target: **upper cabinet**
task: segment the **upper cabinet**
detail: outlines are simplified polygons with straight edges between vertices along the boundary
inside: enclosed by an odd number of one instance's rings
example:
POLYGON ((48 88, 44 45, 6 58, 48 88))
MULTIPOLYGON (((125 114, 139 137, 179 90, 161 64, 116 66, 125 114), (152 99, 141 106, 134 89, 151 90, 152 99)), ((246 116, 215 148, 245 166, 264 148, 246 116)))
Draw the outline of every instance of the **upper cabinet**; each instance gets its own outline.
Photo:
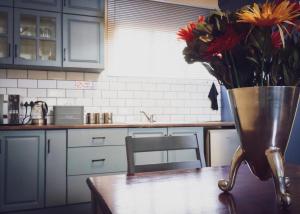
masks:
POLYGON ((0 7, 0 63, 7 64, 12 64, 13 60, 12 62, 13 56, 12 58, 13 49, 12 51, 13 45, 13 26, 13 17, 12 13, 13 9, 11 8, 4 7, 0 7))
POLYGON ((22 8, 33 9, 49 11, 61 12, 62 6, 62 0, 15 0, 14 2, 14 6, 17 7, 22 8))
POLYGON ((104 43, 103 20, 102 18, 85 16, 71 15, 64 14, 63 21, 63 68, 83 68, 100 69, 104 67, 104 43))
POLYGON ((13 0, 0 0, 0 6, 11 6, 12 8, 13 4, 13 0))
POLYGON ((55 69, 82 70, 99 71, 104 68, 104 0, 8 0, 0 0, 0 67, 5 68, 32 69, 41 69, 45 68, 48 70, 55 69), (8 5, 9 2, 12 7, 1 7, 4 5, 8 5))
POLYGON ((61 66, 61 15, 58 13, 46 12, 31 10, 19 9, 15 9, 14 18, 15 35, 14 36, 14 63, 18 65, 52 66, 61 66))
POLYGON ((66 13, 75 14, 92 16, 96 16, 103 17, 104 13, 104 0, 84 0, 86 1, 80 0, 64 0, 63 7, 63 12, 66 13))

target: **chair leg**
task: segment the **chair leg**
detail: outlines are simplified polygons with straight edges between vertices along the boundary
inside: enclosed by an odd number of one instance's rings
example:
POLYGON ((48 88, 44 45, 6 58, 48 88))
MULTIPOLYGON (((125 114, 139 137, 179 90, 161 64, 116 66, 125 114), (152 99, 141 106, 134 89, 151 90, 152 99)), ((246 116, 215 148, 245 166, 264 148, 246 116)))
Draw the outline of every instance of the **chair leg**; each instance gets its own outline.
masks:
POLYGON ((289 178, 284 176, 284 164, 283 157, 279 148, 275 147, 269 147, 265 152, 269 165, 272 171, 275 187, 276 191, 277 199, 283 206, 289 206, 291 203, 291 198, 289 194, 287 192, 287 187, 289 186, 290 182, 289 178))
POLYGON ((218 185, 220 189, 226 192, 231 191, 235 183, 236 176, 238 169, 240 165, 244 159, 245 153, 243 149, 242 149, 240 145, 235 152, 233 157, 232 160, 229 174, 229 178, 230 179, 226 180, 225 179, 219 180, 218 185))

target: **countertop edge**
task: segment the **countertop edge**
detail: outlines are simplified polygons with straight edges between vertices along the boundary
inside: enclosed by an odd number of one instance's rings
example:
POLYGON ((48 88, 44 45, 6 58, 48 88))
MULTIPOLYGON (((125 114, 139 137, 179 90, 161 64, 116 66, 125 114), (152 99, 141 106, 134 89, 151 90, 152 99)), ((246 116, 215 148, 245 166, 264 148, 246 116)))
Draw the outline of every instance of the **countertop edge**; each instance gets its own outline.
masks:
POLYGON ((45 130, 66 129, 86 129, 107 128, 153 128, 174 127, 213 127, 211 128, 218 127, 234 127, 234 122, 200 122, 198 123, 154 123, 150 124, 144 123, 146 124, 132 123, 100 124, 93 124, 71 125, 40 125, 42 126, 34 125, 1 125, 0 127, 0 131, 21 130, 45 130))

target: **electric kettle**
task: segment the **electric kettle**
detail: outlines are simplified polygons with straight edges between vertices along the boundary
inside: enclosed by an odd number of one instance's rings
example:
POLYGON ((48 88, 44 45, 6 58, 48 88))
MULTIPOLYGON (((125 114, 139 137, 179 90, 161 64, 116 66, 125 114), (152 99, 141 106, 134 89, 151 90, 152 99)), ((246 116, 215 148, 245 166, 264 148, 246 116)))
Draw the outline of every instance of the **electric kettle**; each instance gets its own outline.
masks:
POLYGON ((36 101, 31 104, 31 115, 30 113, 31 120, 31 124, 34 125, 46 125, 47 123, 47 119, 48 107, 46 102, 42 101, 36 101))

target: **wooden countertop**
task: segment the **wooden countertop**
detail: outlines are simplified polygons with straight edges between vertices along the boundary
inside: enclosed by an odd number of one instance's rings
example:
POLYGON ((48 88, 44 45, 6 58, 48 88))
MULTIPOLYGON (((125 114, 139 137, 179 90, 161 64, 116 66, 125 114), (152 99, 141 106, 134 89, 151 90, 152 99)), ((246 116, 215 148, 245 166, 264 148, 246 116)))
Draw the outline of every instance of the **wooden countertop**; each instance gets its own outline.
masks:
POLYGON ((110 128, 152 128, 173 127, 212 127, 210 128, 219 127, 232 127, 234 126, 234 122, 220 122, 211 121, 213 122, 209 122, 187 123, 125 123, 103 124, 95 124, 73 125, 44 125, 40 126, 36 125, 0 125, 0 131, 11 130, 42 130, 63 129, 77 129, 110 128))

